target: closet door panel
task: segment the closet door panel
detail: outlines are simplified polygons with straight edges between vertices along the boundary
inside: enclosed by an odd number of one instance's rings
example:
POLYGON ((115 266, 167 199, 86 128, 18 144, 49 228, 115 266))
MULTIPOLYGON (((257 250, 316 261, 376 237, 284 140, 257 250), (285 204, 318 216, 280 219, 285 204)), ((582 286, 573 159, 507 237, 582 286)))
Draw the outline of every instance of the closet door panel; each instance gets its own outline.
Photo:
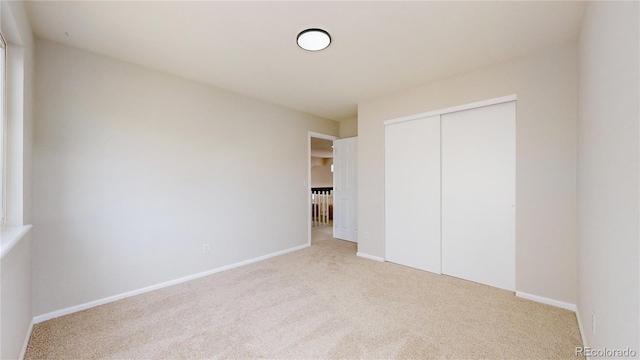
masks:
POLYGON ((441 269, 440 255, 440 116, 434 116, 385 126, 385 260, 439 274, 441 269))
POLYGON ((442 115, 442 273, 477 282, 513 291, 515 289, 515 101, 442 115))

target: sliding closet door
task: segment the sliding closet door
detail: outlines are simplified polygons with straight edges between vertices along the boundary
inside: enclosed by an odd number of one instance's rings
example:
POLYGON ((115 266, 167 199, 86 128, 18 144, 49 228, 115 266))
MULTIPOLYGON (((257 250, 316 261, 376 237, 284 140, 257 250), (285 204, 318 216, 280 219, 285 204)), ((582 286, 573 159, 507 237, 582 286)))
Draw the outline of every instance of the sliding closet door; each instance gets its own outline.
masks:
POLYGON ((434 116, 385 126, 385 259, 384 260, 440 274, 440 116, 434 116))
POLYGON ((515 291, 515 101, 442 115, 442 273, 509 290, 515 291))

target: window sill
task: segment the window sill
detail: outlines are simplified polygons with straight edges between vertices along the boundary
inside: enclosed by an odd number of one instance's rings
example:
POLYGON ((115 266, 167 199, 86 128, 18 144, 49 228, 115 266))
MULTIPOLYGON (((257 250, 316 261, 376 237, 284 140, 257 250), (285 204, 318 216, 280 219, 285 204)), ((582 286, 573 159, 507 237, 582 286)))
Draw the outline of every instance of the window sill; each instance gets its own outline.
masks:
POLYGON ((0 259, 3 259, 26 235, 31 229, 33 225, 25 225, 23 226, 9 226, 5 227, 0 230, 0 245, 1 243, 0 259))

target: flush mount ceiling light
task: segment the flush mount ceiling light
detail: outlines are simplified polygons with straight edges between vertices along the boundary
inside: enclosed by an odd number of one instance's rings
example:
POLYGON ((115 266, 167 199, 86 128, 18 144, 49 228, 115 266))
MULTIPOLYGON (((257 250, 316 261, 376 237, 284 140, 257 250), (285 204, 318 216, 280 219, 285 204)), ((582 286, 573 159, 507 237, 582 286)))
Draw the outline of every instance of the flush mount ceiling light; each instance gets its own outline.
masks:
POLYGON ((305 50, 312 51, 317 51, 322 50, 328 47, 331 42, 331 38, 329 33, 324 30, 315 28, 310 28, 312 29, 307 29, 299 33, 297 37, 297 42, 300 47, 305 50))

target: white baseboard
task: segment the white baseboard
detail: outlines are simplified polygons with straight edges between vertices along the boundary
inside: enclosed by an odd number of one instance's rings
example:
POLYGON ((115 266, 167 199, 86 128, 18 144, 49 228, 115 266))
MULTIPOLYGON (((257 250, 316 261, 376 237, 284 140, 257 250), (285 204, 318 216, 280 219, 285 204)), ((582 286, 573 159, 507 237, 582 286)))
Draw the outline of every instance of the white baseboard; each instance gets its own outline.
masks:
POLYGON ((34 320, 32 320, 28 328, 23 344, 19 358, 21 360, 23 360, 26 354, 27 346, 31 336, 34 324, 34 320))
POLYGON ((85 303, 54 311, 34 317, 32 323, 36 324, 45 321, 101 305, 129 297, 141 294, 174 285, 238 267, 249 264, 309 247, 309 243, 250 259, 213 269, 203 272, 161 283, 123 293, 108 297, 85 303))
POLYGON ((583 347, 584 348, 589 347, 587 343, 587 339, 586 338, 585 333, 582 322, 579 310, 579 309, 576 305, 576 311, 575 311, 577 319, 579 329, 581 336, 583 347))
POLYGON ((385 259, 381 257, 375 256, 360 252, 357 252, 356 255, 360 257, 376 261, 381 262, 385 262, 385 259))
POLYGON ((584 330, 579 310, 576 304, 573 304, 560 301, 539 296, 521 292, 516 292, 516 296, 521 298, 526 299, 545 304, 569 310, 574 312, 577 319, 579 330, 581 336, 583 347, 584 348, 588 347, 584 330))
POLYGON ((516 296, 521 298, 526 299, 545 304, 561 308, 575 312, 577 308, 575 304, 573 304, 556 300, 539 296, 521 292, 516 291, 516 296))

